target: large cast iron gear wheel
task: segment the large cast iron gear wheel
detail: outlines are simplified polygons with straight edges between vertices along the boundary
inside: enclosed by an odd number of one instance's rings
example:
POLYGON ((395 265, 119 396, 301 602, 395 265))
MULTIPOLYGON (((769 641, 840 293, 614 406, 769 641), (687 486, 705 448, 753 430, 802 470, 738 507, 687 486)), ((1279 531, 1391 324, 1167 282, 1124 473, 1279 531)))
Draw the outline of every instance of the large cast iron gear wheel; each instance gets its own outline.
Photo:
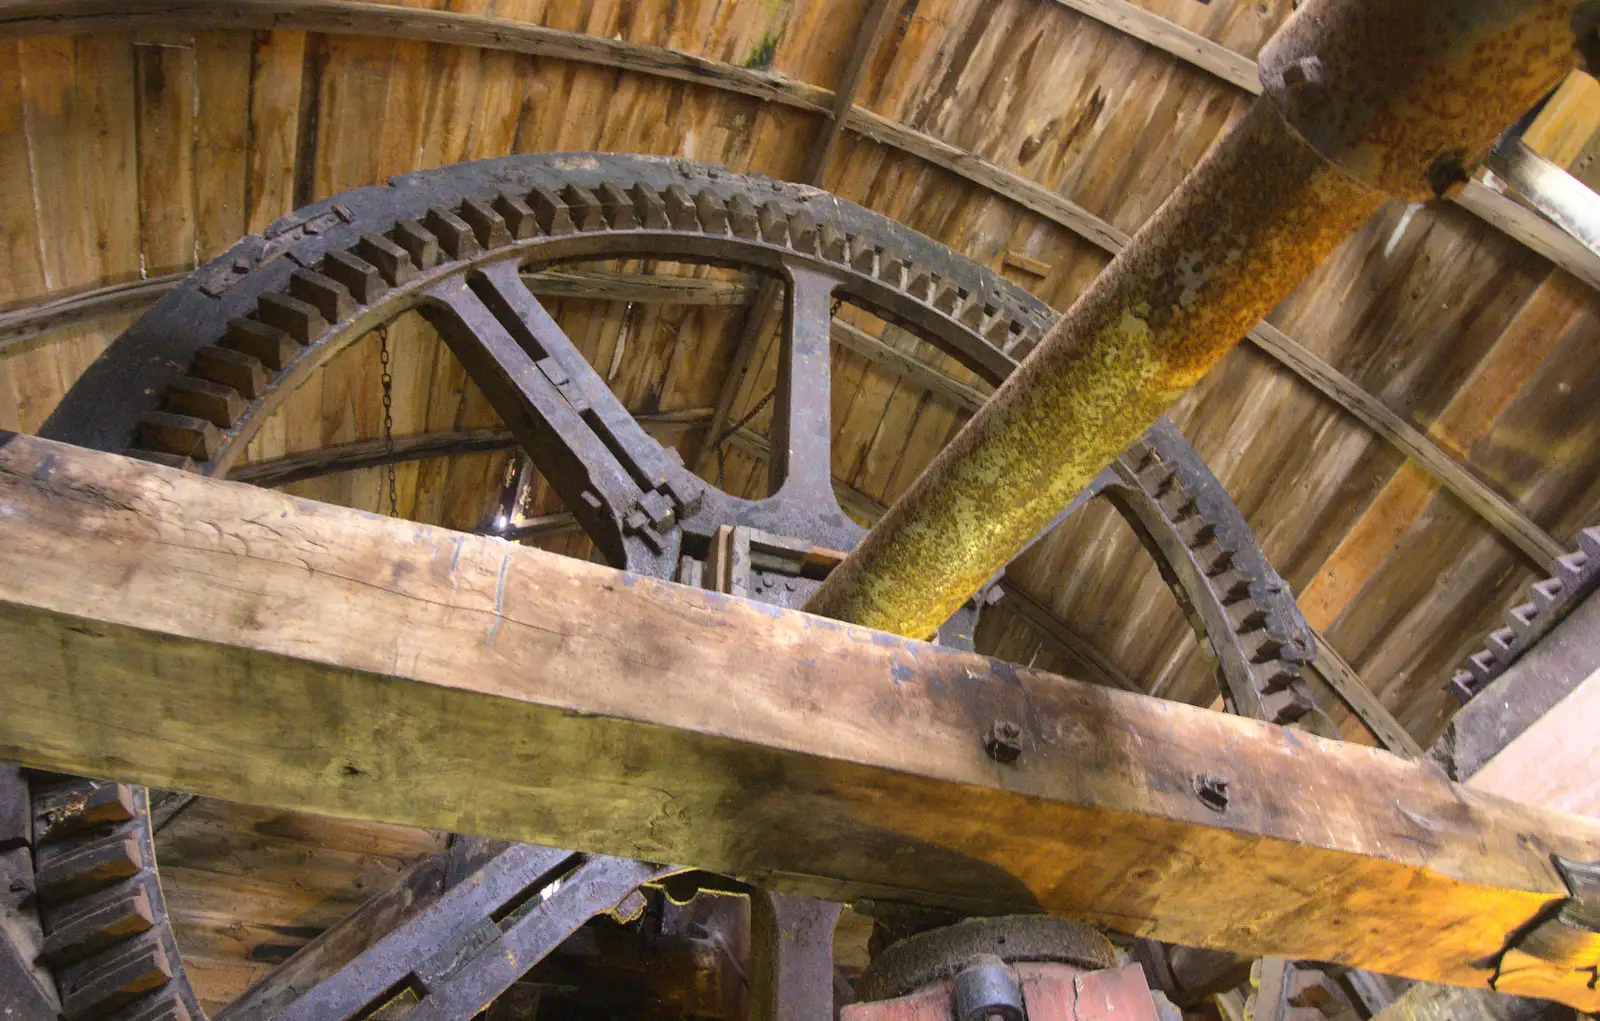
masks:
MULTIPOLYGON (((674 159, 592 154, 543 154, 470 163, 412 174, 316 203, 237 243, 151 309, 92 365, 41 430, 48 438, 132 455, 210 476, 224 476, 284 397, 347 345, 405 312, 417 309, 434 324, 602 553, 617 567, 676 578, 683 558, 701 557, 719 526, 737 525, 844 550, 864 533, 836 504, 830 484, 828 342, 832 300, 854 303, 934 344, 991 383, 1001 382, 1047 331, 1056 313, 1022 289, 902 225, 821 191, 674 159), (621 257, 703 262, 762 270, 782 280, 788 297, 772 442, 778 477, 773 496, 752 502, 712 488, 646 434, 524 286, 521 271, 574 260, 621 257)), ((125 785, 58 777, 34 777, 35 854, 47 956, 71 1021, 198 1021, 202 1016, 179 959, 158 881, 146 791, 125 785)), ((1119 458, 1074 503, 1103 493, 1133 526, 1172 587, 1214 665, 1229 709, 1282 724, 1304 722, 1315 707, 1299 669, 1315 655, 1310 630, 1222 487, 1175 428, 1163 419, 1119 458)))

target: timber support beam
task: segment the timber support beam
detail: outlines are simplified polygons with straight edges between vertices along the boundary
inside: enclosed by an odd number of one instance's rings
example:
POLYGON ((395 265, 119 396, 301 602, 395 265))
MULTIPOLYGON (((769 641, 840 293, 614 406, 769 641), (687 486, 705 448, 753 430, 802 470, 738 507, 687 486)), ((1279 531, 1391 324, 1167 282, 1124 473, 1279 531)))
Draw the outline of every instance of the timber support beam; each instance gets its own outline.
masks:
POLYGON ((1569 896, 1550 858, 1600 860, 1600 822, 1523 806, 1449 783, 1436 768, 1244 719, 1102 688, 820 618, 628 574, 512 544, 325 505, 28 437, 0 433, 0 756, 44 768, 184 789, 233 800, 529 841, 709 869, 805 895, 940 905, 979 913, 1044 910, 1159 939, 1244 953, 1332 960, 1408 977, 1483 987, 1500 960, 1499 988, 1596 1009, 1600 999, 1584 974, 1506 948, 1507 937, 1569 896), (999 721, 1017 724, 1023 752, 1009 765, 988 758, 982 737, 999 721))

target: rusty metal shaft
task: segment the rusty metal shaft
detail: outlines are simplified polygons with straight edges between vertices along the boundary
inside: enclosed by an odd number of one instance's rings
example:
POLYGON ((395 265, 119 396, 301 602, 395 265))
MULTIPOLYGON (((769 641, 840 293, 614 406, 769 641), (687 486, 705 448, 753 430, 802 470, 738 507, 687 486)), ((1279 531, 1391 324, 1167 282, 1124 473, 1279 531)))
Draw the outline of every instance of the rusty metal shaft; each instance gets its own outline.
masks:
POLYGON ((807 604, 811 612, 917 638, 927 637, 1054 517, 1065 503, 1197 381, 1392 193, 1411 198, 1458 184, 1503 128, 1546 93, 1575 62, 1569 21, 1577 0, 1311 0, 1262 53, 1264 94, 1200 163, 948 447, 944 449, 807 604))

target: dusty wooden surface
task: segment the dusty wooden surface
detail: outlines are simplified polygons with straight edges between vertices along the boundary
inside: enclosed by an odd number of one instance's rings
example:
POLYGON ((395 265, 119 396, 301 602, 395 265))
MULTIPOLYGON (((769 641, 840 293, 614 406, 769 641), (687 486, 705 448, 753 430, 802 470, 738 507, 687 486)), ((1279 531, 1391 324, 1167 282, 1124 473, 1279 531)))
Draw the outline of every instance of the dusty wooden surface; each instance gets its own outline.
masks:
MULTIPOLYGON (((1339 961, 1412 977, 1481 985, 1488 973, 1475 965, 1562 889, 1545 856, 1600 857, 1600 822, 1524 807, 1447 783, 1436 770, 1375 751, 1090 685, 506 544, 294 499, 24 437, 11 437, 0 450, 0 628, 9 654, 0 665, 0 754, 44 767, 123 778, 272 806, 491 835, 699 865, 840 899, 868 894, 996 908, 1045 907, 1175 942, 1339 961), (1025 753, 1017 767, 997 766, 982 751, 981 733, 998 717, 1020 722, 1025 753), (1231 798, 1221 814, 1200 803, 1191 784, 1204 773, 1227 777, 1231 798)), ((1572 974, 1519 970, 1501 985, 1594 1007, 1600 997, 1572 974)))

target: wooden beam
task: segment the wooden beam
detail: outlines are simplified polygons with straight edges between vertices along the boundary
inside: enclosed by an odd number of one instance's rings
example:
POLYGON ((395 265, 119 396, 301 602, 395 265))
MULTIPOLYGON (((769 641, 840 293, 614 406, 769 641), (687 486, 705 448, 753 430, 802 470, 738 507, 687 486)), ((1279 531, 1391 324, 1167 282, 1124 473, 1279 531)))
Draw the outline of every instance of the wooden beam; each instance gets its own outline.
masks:
POLYGON ((1053 0, 1060 5, 1098 21, 1116 30, 1210 73, 1232 85, 1256 95, 1262 92, 1256 61, 1223 45, 1176 24, 1128 0, 1053 0))
POLYGON ((95 316, 145 307, 181 283, 189 274, 179 273, 143 280, 136 280, 64 295, 58 295, 0 312, 0 351, 46 332, 95 316))
POLYGON ((827 118, 809 149, 798 180, 818 186, 822 185, 826 169, 837 146, 869 62, 881 38, 891 0, 868 0, 854 34, 855 44, 837 82, 827 118))
MULTIPOLYGON (((398 462, 512 448, 518 445, 508 430, 484 429, 422 434, 395 438, 392 455, 380 437, 292 454, 269 460, 238 465, 228 475, 229 480, 267 487, 274 487, 331 474, 380 466, 392 459, 398 462)), ((710 418, 710 409, 685 409, 678 411, 638 415, 637 420, 653 433, 698 427, 710 418)))
POLYGON ((1320 633, 1317 637, 1317 656, 1312 667, 1376 737, 1383 748, 1410 759, 1421 759, 1425 751, 1387 709, 1354 669, 1320 633))
POLYGON ((523 279, 533 293, 539 298, 568 298, 697 306, 738 306, 750 303, 758 290, 753 282, 663 275, 624 274, 612 271, 563 269, 524 274, 523 279))
POLYGON ((834 320, 830 333, 833 341, 893 373, 899 375, 912 385, 929 392, 949 403, 970 412, 978 409, 988 397, 987 393, 973 386, 959 382, 943 372, 920 360, 841 320, 834 320))
MULTIPOLYGON (((808 615, 646 578, 496 540, 356 512, 24 436, 0 437, 0 755, 36 767, 182 789, 234 800, 683 863, 835 900, 871 897, 987 911, 1045 909, 1173 943, 1343 962, 1413 978, 1481 986, 1507 935, 1565 893, 1548 857, 1600 858, 1600 821, 1529 808, 1451 784, 1434 768, 1244 719, 1081 683, 808 615), (996 719, 1019 724, 1024 753, 1012 766, 990 761, 980 738, 996 719), (1218 812, 1194 795, 1197 776, 1227 779, 1228 803, 1218 812)), ((1584 973, 1521 966, 1501 975, 1501 988, 1600 1007, 1584 973)))

